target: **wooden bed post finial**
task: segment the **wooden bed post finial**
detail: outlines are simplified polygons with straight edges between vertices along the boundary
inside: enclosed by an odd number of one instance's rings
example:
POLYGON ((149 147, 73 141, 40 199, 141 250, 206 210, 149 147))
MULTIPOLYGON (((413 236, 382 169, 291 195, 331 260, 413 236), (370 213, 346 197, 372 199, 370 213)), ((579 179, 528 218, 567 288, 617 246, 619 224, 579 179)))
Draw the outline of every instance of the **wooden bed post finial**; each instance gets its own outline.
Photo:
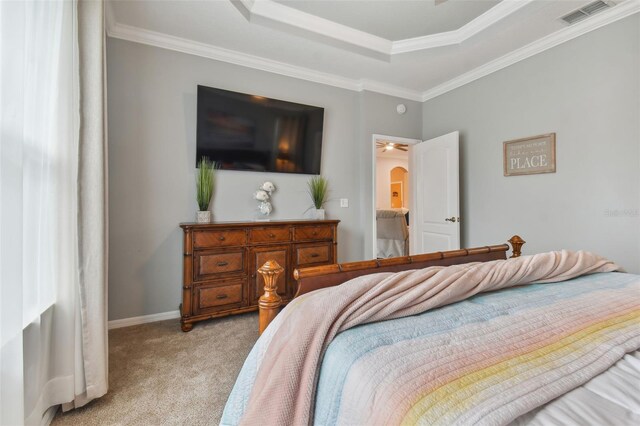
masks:
POLYGON ((275 317, 277 315, 282 302, 281 298, 277 293, 277 279, 284 270, 277 262, 270 260, 258 269, 258 273, 261 274, 264 280, 264 294, 260 297, 258 302, 259 310, 259 333, 262 334, 269 324, 275 317))
POLYGON ((508 242, 511 244, 512 248, 512 254, 509 258, 516 258, 521 256, 521 248, 526 242, 520 236, 516 235, 514 235, 508 242))

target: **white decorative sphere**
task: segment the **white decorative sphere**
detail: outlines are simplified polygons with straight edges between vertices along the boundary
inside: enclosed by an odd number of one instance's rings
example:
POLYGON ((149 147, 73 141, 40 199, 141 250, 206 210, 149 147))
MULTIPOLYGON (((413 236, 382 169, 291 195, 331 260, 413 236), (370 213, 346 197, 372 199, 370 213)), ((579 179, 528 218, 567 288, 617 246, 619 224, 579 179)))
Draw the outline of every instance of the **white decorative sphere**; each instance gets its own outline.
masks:
POLYGON ((261 214, 265 215, 269 215, 272 211, 273 208, 272 207, 271 203, 267 201, 263 201, 259 204, 258 208, 261 214))
POLYGON ((271 182, 267 181, 262 184, 261 189, 269 193, 273 192, 276 189, 274 184, 271 182))
POLYGON ((269 199, 269 194, 265 190, 259 189, 254 194, 254 198, 257 200, 261 201, 265 201, 269 199))

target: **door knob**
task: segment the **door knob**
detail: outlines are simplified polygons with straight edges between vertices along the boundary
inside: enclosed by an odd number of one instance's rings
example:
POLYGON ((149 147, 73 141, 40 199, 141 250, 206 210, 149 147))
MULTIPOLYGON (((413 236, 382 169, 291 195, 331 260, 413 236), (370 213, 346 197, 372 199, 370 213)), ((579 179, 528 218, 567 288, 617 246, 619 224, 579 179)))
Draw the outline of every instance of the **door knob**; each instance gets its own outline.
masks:
POLYGON ((453 222, 454 223, 456 222, 456 218, 452 216, 451 218, 445 218, 445 221, 453 222))

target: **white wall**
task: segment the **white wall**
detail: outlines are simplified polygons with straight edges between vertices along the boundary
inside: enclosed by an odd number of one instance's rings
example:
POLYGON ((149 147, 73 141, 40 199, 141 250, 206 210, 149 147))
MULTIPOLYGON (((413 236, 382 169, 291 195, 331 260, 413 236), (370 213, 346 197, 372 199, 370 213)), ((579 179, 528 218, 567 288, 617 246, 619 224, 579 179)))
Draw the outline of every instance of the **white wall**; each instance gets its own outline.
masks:
POLYGON ((640 271, 640 16, 636 15, 592 32, 429 101, 423 105, 423 135, 426 140, 459 129, 461 136, 461 208, 463 247, 502 242, 516 232, 528 241, 523 252, 530 253, 559 249, 585 249, 599 253, 616 261, 632 272, 640 271), (551 132, 557 133, 557 172, 553 174, 503 177, 502 141, 551 132))
MULTIPOLYGON (((328 218, 341 219, 338 236, 338 257, 341 262, 365 259, 365 240, 372 229, 368 213, 364 219, 362 208, 372 203, 371 150, 371 134, 376 132, 397 135, 420 136, 422 112, 420 104, 368 92, 358 93, 120 40, 107 39, 109 137, 109 205, 110 235, 109 286, 109 319, 113 320, 176 310, 180 302, 182 248, 180 222, 194 221, 196 211, 194 174, 195 170, 196 88, 198 84, 325 107, 324 139, 321 170, 330 183, 329 201, 326 207, 328 218), (396 104, 405 102, 410 110, 401 117, 396 112, 396 104), (349 198, 349 208, 339 208, 339 198, 349 198)), ((264 180, 271 180, 278 187, 273 199, 275 219, 300 218, 311 203, 306 193, 307 175, 274 174, 220 170, 213 205, 214 220, 225 221, 252 220, 257 204, 251 195, 264 180)))
MULTIPOLYGON (((407 170, 409 170, 408 154, 406 158, 394 157, 377 156, 376 167, 376 209, 391 209, 390 188, 390 182, 391 184, 390 174, 391 170, 396 167, 402 167, 407 170)), ((405 197, 404 203, 407 207, 409 198, 408 188, 404 187, 405 197)), ((403 184, 406 185, 407 181, 403 184)))

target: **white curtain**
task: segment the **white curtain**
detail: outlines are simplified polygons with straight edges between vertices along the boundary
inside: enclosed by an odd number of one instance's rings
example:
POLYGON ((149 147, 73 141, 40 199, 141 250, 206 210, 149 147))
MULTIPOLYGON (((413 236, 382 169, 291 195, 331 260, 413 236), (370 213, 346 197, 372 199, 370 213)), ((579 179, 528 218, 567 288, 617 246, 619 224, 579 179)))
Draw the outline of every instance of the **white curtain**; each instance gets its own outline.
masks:
POLYGON ((108 245, 107 194, 106 95, 105 20, 103 1, 79 0, 77 6, 77 23, 79 90, 79 146, 77 215, 80 306, 80 317, 82 341, 82 356, 83 374, 78 374, 76 384, 76 399, 62 406, 65 410, 83 405, 89 401, 105 394, 107 390, 108 358, 107 268, 108 245))
MULTIPOLYGON (((105 135, 88 137, 80 131, 85 127, 85 83, 97 80, 103 87, 103 70, 94 76, 82 69, 84 36, 79 30, 85 11, 76 1, 0 1, 0 374, 0 424, 40 424, 43 415, 49 407, 59 404, 81 405, 104 394, 107 388, 106 349, 106 251, 92 248, 106 246, 106 222, 104 209, 100 219, 87 222, 82 204, 86 202, 80 182, 87 173, 82 170, 93 167, 96 155, 103 159, 98 171, 104 177, 105 156, 94 152, 94 146, 104 153, 105 135), (80 166, 88 149, 90 153, 88 166, 80 166), (87 246, 91 251, 87 260, 87 246)), ((103 19, 102 2, 89 1, 94 23, 103 19)), ((104 181, 97 187, 93 179, 90 188, 98 194, 107 194, 104 181)), ((104 111, 92 110, 103 124, 104 111)), ((103 25, 95 28, 103 41, 103 25)), ((103 66, 103 50, 99 55, 103 66)))

